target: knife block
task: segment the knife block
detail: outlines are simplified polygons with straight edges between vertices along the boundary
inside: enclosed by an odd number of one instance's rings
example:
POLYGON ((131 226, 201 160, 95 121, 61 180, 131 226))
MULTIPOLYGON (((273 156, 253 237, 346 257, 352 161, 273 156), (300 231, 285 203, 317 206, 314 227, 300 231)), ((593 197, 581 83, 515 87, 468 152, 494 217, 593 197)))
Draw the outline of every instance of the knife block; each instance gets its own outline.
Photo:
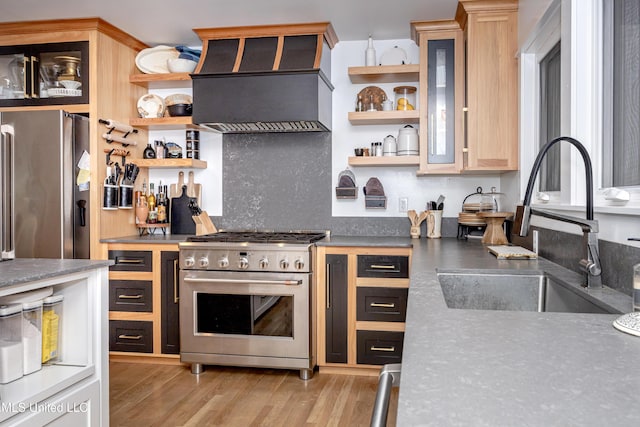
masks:
POLYGON ((192 216, 193 219, 196 226, 196 235, 202 235, 216 233, 217 229, 206 212, 207 211, 203 211, 198 215, 192 216))

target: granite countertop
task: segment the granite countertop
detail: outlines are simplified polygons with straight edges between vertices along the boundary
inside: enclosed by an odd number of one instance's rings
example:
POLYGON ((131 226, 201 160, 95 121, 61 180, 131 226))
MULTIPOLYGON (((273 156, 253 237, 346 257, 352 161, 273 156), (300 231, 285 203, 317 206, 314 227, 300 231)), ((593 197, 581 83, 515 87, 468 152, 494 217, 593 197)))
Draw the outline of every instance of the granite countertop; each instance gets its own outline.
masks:
POLYGON ((8 287, 24 283, 36 281, 64 275, 109 266, 114 262, 107 260, 91 260, 69 259, 35 259, 21 258, 0 262, 0 288, 8 287))
POLYGON ((165 235, 160 232, 156 232, 155 234, 151 235, 146 234, 142 236, 136 235, 109 238, 105 238, 100 240, 101 243, 140 243, 163 244, 177 244, 186 241, 186 239, 192 235, 176 234, 172 234, 168 233, 165 235))
MULTIPOLYGON (((581 276, 546 260, 498 260, 477 241, 459 241, 455 239, 428 240, 424 239, 406 239, 413 247, 413 251, 397 419, 399 426, 489 426, 512 425, 542 426, 595 425, 640 425, 640 368, 640 338, 619 332, 611 326, 619 315, 449 309, 446 305, 436 274, 437 270, 457 271, 465 269, 523 274, 545 272, 578 287, 581 276)), ((606 288, 600 291, 588 291, 595 298, 605 300, 624 312, 631 311, 631 298, 606 288)))

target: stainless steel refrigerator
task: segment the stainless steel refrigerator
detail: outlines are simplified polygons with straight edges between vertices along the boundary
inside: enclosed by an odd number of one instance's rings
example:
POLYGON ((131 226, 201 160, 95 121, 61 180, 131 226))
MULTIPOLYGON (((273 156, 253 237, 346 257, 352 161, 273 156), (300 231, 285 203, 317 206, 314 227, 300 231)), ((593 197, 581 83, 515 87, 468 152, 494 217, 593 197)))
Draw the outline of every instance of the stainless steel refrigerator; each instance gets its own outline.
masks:
POLYGON ((2 135, 0 145, 0 185, 2 192, 0 203, 0 239, 3 260, 15 258, 90 258, 89 221, 89 206, 90 194, 87 182, 78 185, 77 177, 80 171, 78 164, 84 152, 87 159, 89 148, 89 118, 56 110, 48 111, 0 112, 0 128, 2 135))

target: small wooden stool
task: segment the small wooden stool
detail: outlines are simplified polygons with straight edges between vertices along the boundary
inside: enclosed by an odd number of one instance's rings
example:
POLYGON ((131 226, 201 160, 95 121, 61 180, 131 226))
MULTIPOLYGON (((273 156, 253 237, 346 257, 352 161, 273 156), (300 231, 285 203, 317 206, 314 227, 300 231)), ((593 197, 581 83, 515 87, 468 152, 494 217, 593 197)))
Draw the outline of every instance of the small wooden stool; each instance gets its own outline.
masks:
POLYGON ((503 229, 503 222, 514 214, 510 212, 480 212, 476 215, 485 218, 487 225, 485 232, 482 238, 482 244, 501 245, 508 244, 508 240, 503 229))

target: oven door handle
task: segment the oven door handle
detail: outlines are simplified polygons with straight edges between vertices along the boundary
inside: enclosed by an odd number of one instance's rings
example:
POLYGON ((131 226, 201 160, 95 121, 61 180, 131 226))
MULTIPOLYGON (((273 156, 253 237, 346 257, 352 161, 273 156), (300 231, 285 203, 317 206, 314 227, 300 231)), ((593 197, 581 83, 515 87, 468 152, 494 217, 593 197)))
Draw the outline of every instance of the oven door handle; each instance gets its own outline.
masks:
POLYGON ((302 280, 257 280, 235 279, 227 279, 205 278, 195 278, 185 277, 184 280, 186 282, 203 283, 230 283, 253 284, 283 285, 294 286, 302 284, 302 280))

